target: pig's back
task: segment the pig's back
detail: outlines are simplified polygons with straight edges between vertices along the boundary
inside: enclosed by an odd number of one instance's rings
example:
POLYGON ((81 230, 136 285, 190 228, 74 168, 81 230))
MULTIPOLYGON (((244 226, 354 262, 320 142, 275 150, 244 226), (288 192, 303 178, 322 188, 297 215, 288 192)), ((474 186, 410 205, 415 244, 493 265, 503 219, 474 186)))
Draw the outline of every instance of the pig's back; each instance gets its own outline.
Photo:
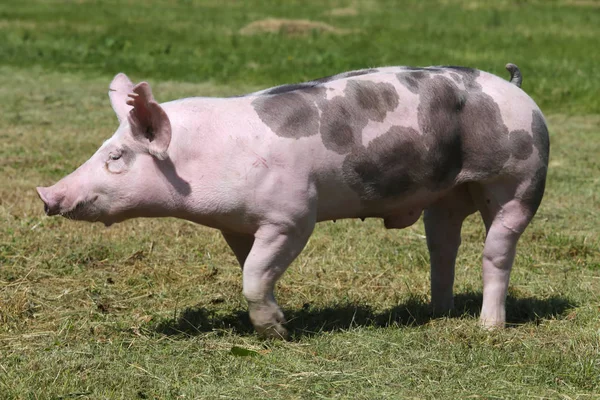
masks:
POLYGON ((285 196, 286 182, 302 188, 314 185, 317 191, 326 215, 363 213, 381 206, 386 209, 404 204, 423 203, 461 183, 491 179, 503 174, 517 175, 530 164, 539 162, 535 125, 544 120, 534 102, 521 90, 506 80, 478 70, 455 67, 435 67, 423 68, 388 67, 350 72, 299 84, 284 85, 221 102, 224 113, 236 114, 220 117, 228 120, 229 129, 244 161, 235 164, 250 166, 254 179, 246 180, 246 185, 262 185, 273 181, 273 196, 285 196))
POLYGON ((332 159, 333 169, 341 167, 342 179, 363 198, 372 199, 399 195, 424 186, 433 190, 471 179, 483 179, 487 176, 496 175, 504 168, 510 166, 512 159, 522 159, 528 155, 531 139, 532 113, 540 110, 523 91, 506 81, 493 75, 473 69, 454 67, 409 68, 405 67, 387 67, 351 72, 300 84, 279 86, 249 95, 252 107, 259 118, 276 137, 288 139, 291 151, 300 151, 304 144, 311 149, 313 159, 321 164, 321 159, 332 159))

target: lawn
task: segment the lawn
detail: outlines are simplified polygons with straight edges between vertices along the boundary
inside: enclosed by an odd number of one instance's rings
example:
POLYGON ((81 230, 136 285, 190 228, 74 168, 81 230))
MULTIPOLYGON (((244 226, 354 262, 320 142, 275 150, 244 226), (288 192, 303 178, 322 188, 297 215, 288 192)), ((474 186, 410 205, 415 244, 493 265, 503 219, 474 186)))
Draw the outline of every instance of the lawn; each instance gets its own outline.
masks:
POLYGON ((596 1, 499 1, 453 0, 396 2, 388 1, 114 1, 4 0, 0 8, 0 399, 57 399, 324 398, 371 399, 394 398, 600 398, 600 57, 600 4, 596 1), (110 227, 45 217, 34 187, 53 183, 86 160, 118 126, 106 94, 112 75, 123 70, 135 81, 148 80, 160 102, 187 96, 230 96, 286 82, 295 82, 353 69, 384 65, 467 65, 509 77, 503 66, 510 61, 520 66, 525 88, 547 115, 551 138, 551 156, 546 194, 538 214, 521 239, 509 289, 507 329, 488 332, 477 327, 481 301, 481 254, 485 230, 479 216, 470 216, 463 229, 463 242, 457 261, 456 312, 446 319, 429 316, 429 264, 422 221, 402 231, 387 231, 380 220, 349 220, 319 224, 306 249, 281 280, 276 293, 289 321, 291 341, 263 341, 253 333, 241 292, 241 273, 235 258, 217 231, 179 220, 134 220, 110 227), (280 27, 277 19, 301 20, 280 27))

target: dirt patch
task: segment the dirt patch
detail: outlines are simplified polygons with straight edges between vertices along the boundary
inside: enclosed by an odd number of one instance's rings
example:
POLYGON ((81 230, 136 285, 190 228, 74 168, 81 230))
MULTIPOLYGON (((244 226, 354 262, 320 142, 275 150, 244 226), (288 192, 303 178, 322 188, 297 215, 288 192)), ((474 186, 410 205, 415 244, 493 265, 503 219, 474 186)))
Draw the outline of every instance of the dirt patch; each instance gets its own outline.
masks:
POLYGON ((354 8, 350 7, 345 7, 347 8, 338 8, 332 9, 324 13, 324 15, 336 17, 356 16, 358 15, 358 11, 354 8))
POLYGON ((346 34, 351 32, 350 30, 337 28, 323 22, 306 20, 278 19, 274 19, 270 18, 253 22, 244 27, 240 30, 240 34, 245 35, 252 35, 264 33, 282 33, 288 35, 303 35, 314 31, 323 33, 342 34, 346 34))

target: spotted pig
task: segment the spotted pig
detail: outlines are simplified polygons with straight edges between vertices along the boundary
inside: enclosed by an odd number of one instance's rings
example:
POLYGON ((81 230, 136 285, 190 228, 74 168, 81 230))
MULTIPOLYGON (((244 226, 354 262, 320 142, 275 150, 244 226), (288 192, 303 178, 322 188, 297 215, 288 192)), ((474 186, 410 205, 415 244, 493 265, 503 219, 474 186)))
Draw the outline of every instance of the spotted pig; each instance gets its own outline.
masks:
POLYGON ((243 293, 248 302, 251 320, 260 335, 285 338, 284 317, 272 294, 277 280, 303 249, 317 222, 347 218, 381 218, 388 230, 411 226, 423 213, 431 266, 431 300, 434 313, 445 313, 452 309, 455 262, 463 219, 479 210, 487 230, 483 255, 483 303, 480 321, 486 328, 505 325, 505 300, 517 242, 539 207, 544 192, 549 152, 548 132, 542 111, 520 87, 522 76, 517 67, 509 63, 511 82, 475 69, 460 67, 390 67, 359 70, 298 84, 280 86, 234 98, 189 98, 158 104, 146 82, 135 85, 123 74, 116 75, 110 86, 109 97, 120 124, 114 135, 83 165, 51 187, 36 188, 48 215, 59 214, 72 219, 103 222, 106 226, 134 217, 177 217, 219 229, 243 268, 243 293))

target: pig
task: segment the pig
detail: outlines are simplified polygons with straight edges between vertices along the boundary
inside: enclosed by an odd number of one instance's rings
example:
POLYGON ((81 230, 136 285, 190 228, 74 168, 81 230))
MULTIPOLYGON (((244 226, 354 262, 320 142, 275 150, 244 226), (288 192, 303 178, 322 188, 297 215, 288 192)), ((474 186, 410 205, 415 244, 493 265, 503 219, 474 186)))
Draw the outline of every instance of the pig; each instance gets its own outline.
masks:
POLYGON ((264 337, 286 338, 285 318, 274 297, 274 285, 305 246, 317 222, 349 218, 381 218, 386 229, 401 229, 414 224, 422 213, 430 257, 431 305, 435 316, 452 310, 455 261, 461 240, 461 224, 467 216, 478 211, 486 227, 483 255, 483 300, 479 323, 486 328, 503 327, 506 319, 505 300, 518 239, 536 213, 544 193, 549 153, 549 136, 544 116, 534 101, 520 88, 522 76, 516 65, 508 64, 510 82, 477 69, 451 66, 429 67, 389 67, 362 69, 302 83, 280 86, 232 98, 186 98, 159 104, 146 81, 134 85, 124 73, 116 75, 109 87, 110 100, 119 122, 117 130, 88 161, 53 186, 36 188, 47 214, 109 225, 136 217, 177 217, 220 230, 242 268, 243 288, 251 320, 257 332, 264 337))

